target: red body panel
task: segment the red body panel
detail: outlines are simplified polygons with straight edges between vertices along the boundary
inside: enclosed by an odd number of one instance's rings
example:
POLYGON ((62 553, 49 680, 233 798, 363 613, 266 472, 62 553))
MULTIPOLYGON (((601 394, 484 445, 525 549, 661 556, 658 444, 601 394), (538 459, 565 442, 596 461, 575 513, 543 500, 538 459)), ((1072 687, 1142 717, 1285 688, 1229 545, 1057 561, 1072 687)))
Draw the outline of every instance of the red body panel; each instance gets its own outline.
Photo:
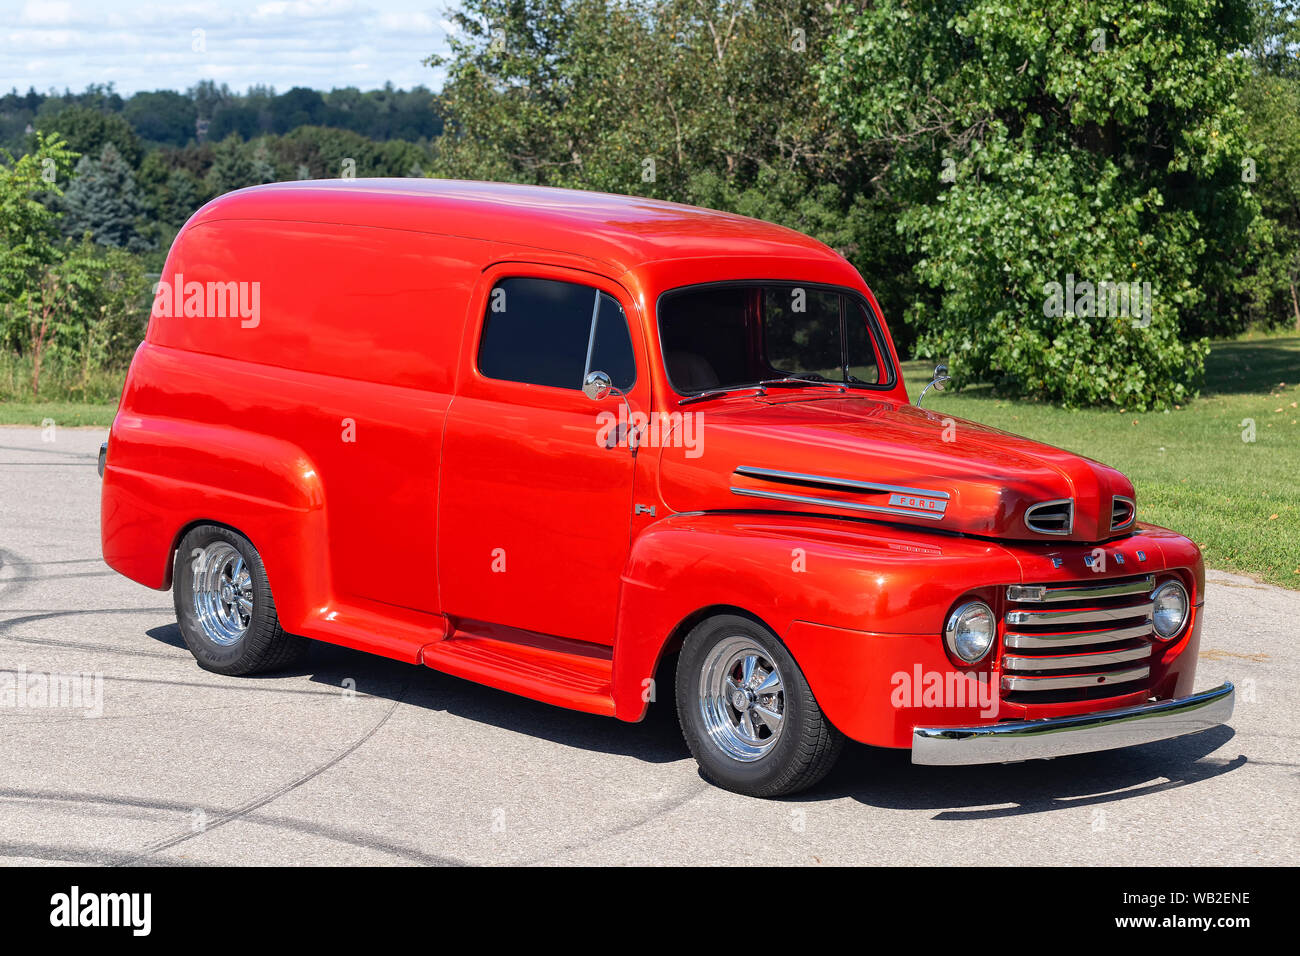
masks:
MULTIPOLYGON (((635 461, 630 454, 615 454, 595 440, 593 404, 580 391, 488 379, 476 367, 481 327, 471 326, 461 359, 460 384, 443 440, 442 530, 439 545, 444 611, 454 617, 494 622, 521 629, 613 645, 620 580, 616 571, 627 557, 635 461)), ((515 262, 487 270, 469 313, 482 315, 494 280, 503 275, 525 275, 591 284, 620 300, 626 314, 635 314, 626 289, 597 275, 547 265, 515 262)), ((649 407, 649 379, 643 375, 628 397, 637 408, 649 407)), ((641 335, 632 336, 639 367, 645 367, 644 345, 641 335)))
POLYGON ((806 236, 741 217, 632 198, 491 184, 365 180, 263 186, 222 197, 197 212, 172 247, 162 278, 181 287, 155 315, 133 363, 110 437, 102 500, 103 551, 109 565, 151 588, 168 588, 177 541, 196 522, 227 524, 246 535, 261 552, 285 630, 436 668, 556 704, 637 721, 652 698, 659 664, 693 622, 719 608, 756 617, 786 642, 831 722, 857 741, 907 747, 913 727, 1050 716, 1123 706, 1190 692, 1200 625, 1199 607, 1180 639, 1153 647, 1149 678, 1108 698, 1037 704, 999 698, 993 706, 899 702, 898 674, 968 674, 996 686, 1002 674, 1002 645, 976 666, 958 669, 945 651, 942 626, 956 604, 977 595, 1002 618, 1008 584, 1089 583, 1139 574, 1181 577, 1199 606, 1204 570, 1196 545, 1171 532, 1142 525, 1111 533, 1111 498, 1134 496, 1128 479, 1098 462, 910 405, 901 381, 862 394, 805 388, 756 396, 752 391, 682 407, 665 374, 655 312, 660 294, 684 286, 735 279, 841 286, 866 298, 882 324, 885 366, 898 363, 872 294, 846 260, 806 236), (626 400, 632 413, 698 413, 703 432, 698 454, 664 437, 660 447, 608 447, 597 441, 597 414, 621 410, 617 396, 594 404, 578 391, 487 379, 476 362, 487 301, 496 280, 516 276, 556 279, 601 290, 617 299, 629 321, 638 374, 626 400), (187 314, 189 284, 258 283, 257 315, 187 314), (743 468, 913 489, 901 511, 847 507, 890 498, 832 484, 810 492, 743 468), (1054 499, 1074 500, 1070 532, 1047 538, 1025 526, 1026 507, 1054 499))
MULTIPOLYGON (((1115 470, 1088 459, 1021 439, 999 430, 912 406, 861 395, 840 396, 833 393, 825 396, 773 394, 763 398, 737 397, 718 402, 706 412, 708 440, 703 455, 690 460, 679 446, 664 449, 659 479, 664 500, 677 510, 714 510, 734 507, 737 499, 730 488, 761 489, 771 484, 732 472, 736 464, 841 477, 866 476, 889 485, 915 487, 948 495, 943 529, 1002 539, 1043 540, 1024 524, 1026 507, 1044 501, 1073 497, 1077 504, 1073 532, 1061 537, 1080 542, 1109 538, 1111 496, 1133 497, 1132 483, 1115 470)), ((832 505, 748 498, 746 507, 814 513, 837 513, 832 505)), ((833 489, 818 489, 815 498, 854 501, 861 496, 833 489)), ((935 523, 930 515, 891 515, 892 520, 922 526, 935 523)))

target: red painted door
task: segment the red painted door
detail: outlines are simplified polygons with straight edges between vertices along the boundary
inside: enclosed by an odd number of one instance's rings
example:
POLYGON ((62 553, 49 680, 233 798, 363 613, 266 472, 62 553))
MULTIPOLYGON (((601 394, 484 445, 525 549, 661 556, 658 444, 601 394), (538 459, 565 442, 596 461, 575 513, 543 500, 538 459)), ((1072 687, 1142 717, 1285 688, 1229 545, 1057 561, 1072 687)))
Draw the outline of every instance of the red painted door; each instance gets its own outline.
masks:
POLYGON ((480 318, 471 325, 457 393, 448 413, 444 438, 439 503, 439 562, 444 611, 455 617, 485 621, 606 645, 613 643, 621 574, 629 549, 634 459, 626 444, 610 447, 602 438, 623 403, 616 396, 594 403, 579 388, 587 371, 601 370, 629 391, 634 408, 648 407, 649 376, 638 372, 639 335, 627 320, 631 308, 619 286, 586 274, 550 267, 513 265, 490 270, 477 300, 480 318))

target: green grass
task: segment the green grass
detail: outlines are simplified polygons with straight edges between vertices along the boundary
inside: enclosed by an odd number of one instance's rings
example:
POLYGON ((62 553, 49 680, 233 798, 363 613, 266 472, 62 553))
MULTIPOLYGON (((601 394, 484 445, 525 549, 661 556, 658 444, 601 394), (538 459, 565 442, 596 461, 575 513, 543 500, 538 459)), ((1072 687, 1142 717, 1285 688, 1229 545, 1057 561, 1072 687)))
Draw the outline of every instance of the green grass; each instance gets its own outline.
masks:
POLYGON ((90 403, 70 401, 55 401, 39 403, 23 402, 11 402, 0 400, 0 425, 21 425, 42 426, 45 419, 52 419, 58 427, 91 426, 109 427, 116 412, 116 401, 106 403, 98 402, 90 403))
POLYGON ((42 425, 45 418, 53 419, 58 426, 108 426, 112 421, 126 370, 82 368, 73 363, 61 364, 53 357, 45 363, 38 395, 32 392, 32 367, 30 359, 0 353, 0 425, 42 425))
MULTIPOLYGON (((926 394, 926 408, 983 423, 1079 453, 1121 469, 1136 485, 1139 519, 1172 528, 1200 544, 1209 567, 1246 574, 1289 588, 1300 589, 1300 336, 1250 336, 1213 345, 1201 397, 1184 407, 1161 413, 1118 412, 1113 410, 1065 410, 1047 404, 999 399, 986 387, 926 394), (1243 442, 1244 419, 1255 422, 1255 442, 1243 442)), ((903 368, 910 393, 914 398, 931 375, 933 363, 908 362, 903 368)))
MULTIPOLYGON (((1000 399, 985 387, 928 394, 927 408, 987 424, 1089 456, 1123 470, 1136 484, 1140 519, 1167 526, 1198 541, 1210 567, 1242 573, 1291 588, 1300 587, 1300 336, 1252 336, 1215 344, 1207 364, 1207 378, 1201 397, 1184 407, 1159 414, 1101 410, 1065 410, 1048 404, 1000 399), (1244 419, 1255 420, 1255 442, 1243 442, 1244 419)), ((57 401, 34 402, 28 393, 11 402, 0 387, 0 424, 40 425, 48 417, 63 427, 111 424, 117 399, 84 402, 73 401, 79 381, 72 376, 55 384, 57 401)), ((903 368, 913 398, 930 376, 932 364, 912 361, 903 368)), ((97 381, 92 392, 106 387, 97 381)))

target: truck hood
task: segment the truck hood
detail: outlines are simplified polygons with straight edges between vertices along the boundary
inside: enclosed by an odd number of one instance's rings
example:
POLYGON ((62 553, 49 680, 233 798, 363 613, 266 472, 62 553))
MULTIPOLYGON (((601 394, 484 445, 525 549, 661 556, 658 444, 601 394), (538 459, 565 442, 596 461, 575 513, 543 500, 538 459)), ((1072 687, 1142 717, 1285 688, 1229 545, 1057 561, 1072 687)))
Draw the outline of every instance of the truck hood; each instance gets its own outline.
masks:
POLYGON ((760 510, 843 515, 997 538, 1050 542, 1104 540, 1134 527, 1133 484, 1117 470, 1082 456, 969 421, 905 404, 837 393, 826 397, 776 395, 729 397, 682 408, 680 420, 661 437, 659 480, 662 499, 674 512, 760 510))

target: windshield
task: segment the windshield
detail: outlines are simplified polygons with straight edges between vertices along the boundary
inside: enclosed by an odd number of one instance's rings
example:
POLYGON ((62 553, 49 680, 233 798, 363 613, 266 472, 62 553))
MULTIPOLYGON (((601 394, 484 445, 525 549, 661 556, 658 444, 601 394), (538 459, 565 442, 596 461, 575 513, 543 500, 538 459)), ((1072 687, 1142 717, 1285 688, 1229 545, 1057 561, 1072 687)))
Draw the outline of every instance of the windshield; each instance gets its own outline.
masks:
POLYGON ((832 289, 789 283, 744 283, 695 287, 666 293, 659 300, 658 320, 668 379, 677 393, 688 394, 743 387, 788 378, 839 383, 851 386, 880 386, 891 379, 864 303, 856 296, 832 289))

